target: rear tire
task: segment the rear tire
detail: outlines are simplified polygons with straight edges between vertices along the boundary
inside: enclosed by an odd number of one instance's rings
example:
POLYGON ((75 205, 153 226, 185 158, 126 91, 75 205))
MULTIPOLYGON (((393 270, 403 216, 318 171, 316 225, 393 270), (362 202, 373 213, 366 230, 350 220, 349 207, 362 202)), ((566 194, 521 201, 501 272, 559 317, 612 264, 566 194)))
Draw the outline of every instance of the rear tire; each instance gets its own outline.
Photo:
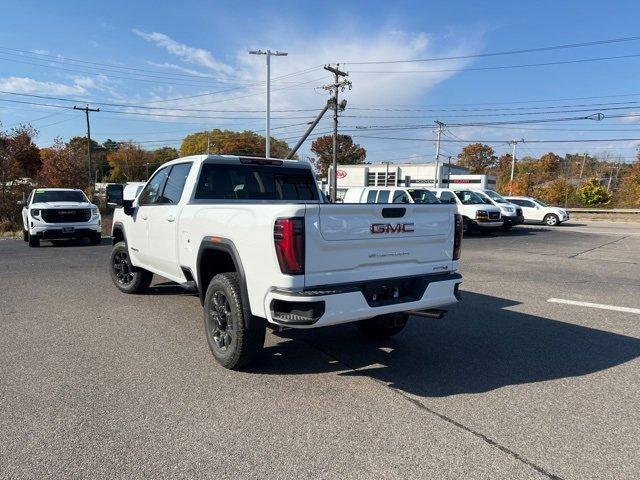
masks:
POLYGON ((90 243, 93 245, 98 245, 101 243, 102 239, 101 235, 102 234, 99 233, 91 235, 90 239, 90 243))
POLYGON ((28 241, 29 247, 33 247, 34 248, 40 247, 40 239, 36 236, 34 236, 29 233, 28 234, 28 241))
POLYGON ((118 289, 124 293, 132 294, 139 293, 147 289, 151 283, 153 274, 150 272, 132 265, 129 256, 127 244, 123 241, 117 243, 113 248, 111 253, 109 267, 110 274, 113 282, 118 289))
POLYGON ((544 223, 549 226, 556 226, 560 224, 559 218, 557 215, 553 214, 547 214, 544 218, 544 223))
POLYGON ((463 218, 463 222, 462 229, 463 236, 468 234, 471 233, 472 228, 471 227, 471 223, 467 218, 463 218))
POLYGON ((388 314, 357 322, 355 325, 365 336, 376 339, 385 339, 400 333, 405 327, 408 321, 408 315, 405 313, 397 313, 393 314, 388 314))
POLYGON ((213 356, 223 367, 234 370, 239 369, 247 365, 257 356, 264 346, 266 328, 264 324, 253 325, 248 329, 242 303, 241 289, 236 272, 227 272, 215 276, 210 282, 205 295, 204 304, 204 317, 205 333, 209 347, 213 356))

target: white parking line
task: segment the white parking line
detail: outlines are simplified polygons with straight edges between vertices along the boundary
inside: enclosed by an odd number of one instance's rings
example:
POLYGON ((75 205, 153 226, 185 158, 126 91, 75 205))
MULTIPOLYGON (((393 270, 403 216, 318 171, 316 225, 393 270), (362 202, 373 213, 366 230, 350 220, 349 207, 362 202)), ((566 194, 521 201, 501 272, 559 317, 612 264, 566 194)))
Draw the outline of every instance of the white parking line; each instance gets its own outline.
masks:
POLYGON ((551 298, 547 301, 551 303, 556 303, 573 305, 593 308, 616 311, 635 314, 640 315, 640 309, 636 308, 624 307, 616 306, 594 303, 578 301, 561 299, 551 298))

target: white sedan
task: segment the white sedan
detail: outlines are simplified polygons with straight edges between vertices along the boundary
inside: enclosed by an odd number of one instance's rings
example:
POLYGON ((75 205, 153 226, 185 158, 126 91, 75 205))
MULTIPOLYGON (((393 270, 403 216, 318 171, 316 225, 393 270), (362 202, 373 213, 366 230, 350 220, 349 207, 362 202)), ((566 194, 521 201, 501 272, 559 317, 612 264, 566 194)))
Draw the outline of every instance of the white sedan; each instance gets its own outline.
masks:
POLYGON ((507 201, 522 207, 523 215, 526 222, 542 222, 549 226, 555 226, 559 225, 563 222, 569 220, 569 215, 567 211, 561 208, 550 206, 540 200, 530 197, 505 197, 507 201))

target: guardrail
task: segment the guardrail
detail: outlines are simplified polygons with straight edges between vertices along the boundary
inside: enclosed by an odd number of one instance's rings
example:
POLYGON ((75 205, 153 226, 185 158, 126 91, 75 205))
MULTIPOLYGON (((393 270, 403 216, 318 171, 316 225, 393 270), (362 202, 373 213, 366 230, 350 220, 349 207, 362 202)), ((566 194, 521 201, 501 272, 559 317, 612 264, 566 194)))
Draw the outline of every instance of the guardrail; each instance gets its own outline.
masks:
POLYGON ((565 209, 570 213, 583 213, 606 214, 640 214, 640 209, 619 208, 615 209, 595 208, 569 208, 565 209))

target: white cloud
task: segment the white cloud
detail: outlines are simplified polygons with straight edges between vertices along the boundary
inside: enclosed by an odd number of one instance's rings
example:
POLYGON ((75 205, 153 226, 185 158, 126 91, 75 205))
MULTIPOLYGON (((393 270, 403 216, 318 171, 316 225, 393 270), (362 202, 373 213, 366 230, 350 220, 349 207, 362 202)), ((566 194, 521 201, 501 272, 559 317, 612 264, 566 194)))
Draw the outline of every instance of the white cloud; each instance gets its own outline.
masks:
POLYGON ((214 59, 213 55, 209 51, 199 48, 195 48, 176 41, 164 34, 156 32, 147 33, 133 28, 133 32, 145 40, 155 43, 159 47, 164 48, 167 52, 180 58, 185 62, 205 67, 218 72, 229 74, 233 72, 233 68, 225 64, 214 59))
POLYGON ((34 93, 58 95, 82 95, 87 93, 87 88, 80 83, 75 82, 72 85, 52 82, 42 82, 26 77, 9 77, 5 78, 0 78, 0 89, 6 91, 18 93, 34 93))
POLYGON ((148 64, 156 67, 170 69, 175 70, 186 73, 192 75, 208 78, 216 78, 215 76, 210 74, 187 68, 174 64, 166 62, 162 63, 153 62, 151 61, 147 61, 148 64))

